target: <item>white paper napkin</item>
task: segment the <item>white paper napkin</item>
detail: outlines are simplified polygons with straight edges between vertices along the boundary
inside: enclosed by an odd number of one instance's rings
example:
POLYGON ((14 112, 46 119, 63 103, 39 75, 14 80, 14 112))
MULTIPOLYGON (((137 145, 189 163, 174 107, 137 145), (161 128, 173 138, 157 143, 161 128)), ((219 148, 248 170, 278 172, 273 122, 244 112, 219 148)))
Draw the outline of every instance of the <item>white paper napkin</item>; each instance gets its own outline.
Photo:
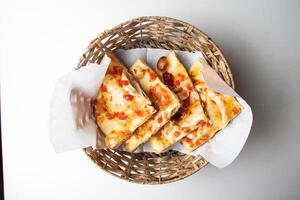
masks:
POLYGON ((97 126, 91 119, 83 128, 78 128, 76 124, 76 117, 70 100, 71 90, 76 89, 82 91, 87 96, 92 98, 95 97, 102 82, 111 58, 105 56, 100 65, 95 64, 91 64, 78 70, 69 73, 61 77, 56 83, 50 105, 49 116, 49 138, 53 145, 56 152, 64 152, 64 151, 77 149, 95 145, 96 132, 97 126))

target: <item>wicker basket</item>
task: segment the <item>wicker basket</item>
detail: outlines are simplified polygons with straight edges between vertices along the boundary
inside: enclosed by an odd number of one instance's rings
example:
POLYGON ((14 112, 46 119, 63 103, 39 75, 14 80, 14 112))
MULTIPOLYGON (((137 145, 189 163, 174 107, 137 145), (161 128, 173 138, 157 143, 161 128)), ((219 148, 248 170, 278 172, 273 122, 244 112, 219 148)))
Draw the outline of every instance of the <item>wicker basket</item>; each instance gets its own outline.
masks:
MULTIPOLYGON (((100 63, 106 51, 112 51, 119 49, 144 48, 143 47, 174 50, 195 51, 201 51, 208 62, 229 85, 234 88, 233 78, 227 62, 222 53, 215 43, 207 36, 203 32, 189 24, 172 18, 151 16, 152 17, 142 17, 130 20, 102 33, 90 43, 86 51, 80 59, 77 69, 90 63, 100 63)), ((97 150, 90 147, 84 149, 87 155, 102 169, 122 179, 132 182, 146 184, 160 184, 172 182, 182 179, 196 172, 208 163, 203 157, 186 155, 175 151, 171 151, 157 155, 153 153, 131 153, 108 149, 97 150)))

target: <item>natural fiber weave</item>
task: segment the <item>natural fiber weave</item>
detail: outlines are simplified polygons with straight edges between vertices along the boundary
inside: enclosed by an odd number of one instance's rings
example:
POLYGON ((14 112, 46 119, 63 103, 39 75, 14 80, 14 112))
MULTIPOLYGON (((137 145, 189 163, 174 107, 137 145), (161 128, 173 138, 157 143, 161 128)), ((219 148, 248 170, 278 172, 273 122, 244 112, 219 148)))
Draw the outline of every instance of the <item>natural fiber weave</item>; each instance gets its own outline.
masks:
MULTIPOLYGON (((90 43, 86 51, 80 59, 77 69, 90 63, 100 63, 106 51, 113 51, 117 49, 148 48, 156 48, 173 50, 196 51, 201 51, 208 62, 216 71, 230 86, 234 88, 233 77, 227 62, 222 53, 215 43, 207 36, 203 32, 189 24, 175 19, 164 17, 142 17, 130 20, 102 33, 90 43)), ((206 165, 207 161, 203 157, 186 155, 175 151, 171 151, 157 155, 153 153, 130 153, 117 150, 103 149, 99 150, 89 147, 84 149, 87 155, 102 169, 118 177, 131 182, 147 184, 159 184, 173 182, 184 178, 194 173, 206 165)))

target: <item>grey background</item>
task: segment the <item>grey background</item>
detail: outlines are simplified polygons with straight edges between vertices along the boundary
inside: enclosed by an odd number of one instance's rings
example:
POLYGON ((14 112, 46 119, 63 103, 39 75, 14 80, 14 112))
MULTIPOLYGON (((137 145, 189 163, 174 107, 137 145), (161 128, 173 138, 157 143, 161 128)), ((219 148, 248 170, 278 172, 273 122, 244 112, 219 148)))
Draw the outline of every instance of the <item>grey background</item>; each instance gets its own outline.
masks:
POLYGON ((299 135, 300 111, 300 43, 298 38, 300 34, 300 1, 194 1, 190 0, 178 1, 93 1, 28 1, 0 1, 0 43, 1 91, 3 130, 3 152, 5 193, 6 199, 109 199, 113 198, 140 199, 259 199, 300 199, 300 155, 299 135), (100 32, 128 19, 146 15, 157 15, 177 18, 197 26, 207 34, 220 46, 229 62, 234 75, 238 93, 245 98, 252 107, 254 115, 253 127, 245 146, 238 158, 229 166, 221 170, 209 165, 189 178, 172 184, 154 186, 138 185, 119 180, 105 173, 92 164, 80 150, 57 155, 53 150, 47 138, 47 117, 49 101, 55 80, 61 75, 71 70, 89 42, 100 32))

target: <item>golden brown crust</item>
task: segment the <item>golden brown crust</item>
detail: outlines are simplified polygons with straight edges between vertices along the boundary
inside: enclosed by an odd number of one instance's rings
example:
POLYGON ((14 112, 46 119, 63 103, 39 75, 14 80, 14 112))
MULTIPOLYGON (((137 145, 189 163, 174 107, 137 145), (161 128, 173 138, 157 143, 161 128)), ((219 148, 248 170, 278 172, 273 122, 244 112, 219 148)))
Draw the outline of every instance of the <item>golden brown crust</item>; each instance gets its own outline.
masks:
POLYGON ((94 106, 97 124, 100 128, 106 137, 105 139, 106 145, 110 148, 116 148, 124 141, 131 136, 134 130, 150 118, 155 111, 154 107, 151 105, 151 101, 142 94, 136 90, 131 81, 127 70, 122 63, 121 64, 115 56, 110 55, 111 59, 108 69, 98 93, 94 106))
POLYGON ((180 106, 180 102, 176 95, 166 86, 162 83, 154 71, 148 66, 140 60, 138 60, 129 68, 132 74, 138 81, 145 92, 149 97, 153 103, 153 105, 157 108, 158 112, 153 115, 149 120, 135 130, 133 134, 124 144, 126 150, 132 152, 140 145, 144 143, 164 125, 165 125, 174 114, 178 110, 180 106))
POLYGON ((241 112, 241 108, 238 102, 235 97, 231 96, 223 95, 208 88, 203 77, 202 72, 202 65, 200 61, 196 61, 190 69, 189 72, 196 89, 200 95, 201 98, 205 106, 204 107, 209 119, 209 125, 199 128, 188 135, 181 140, 181 144, 189 151, 193 151, 211 139, 217 132, 223 128, 235 117, 241 112))
POLYGON ((158 73, 161 78, 166 85, 177 95, 182 102, 183 105, 176 115, 172 119, 172 120, 165 125, 158 133, 150 138, 150 143, 153 149, 157 154, 174 144, 192 131, 196 129, 201 125, 203 121, 206 122, 207 120, 202 107, 200 98, 198 94, 194 88, 193 84, 184 66, 179 60, 174 52, 172 51, 165 57, 161 57, 157 63, 158 73))

